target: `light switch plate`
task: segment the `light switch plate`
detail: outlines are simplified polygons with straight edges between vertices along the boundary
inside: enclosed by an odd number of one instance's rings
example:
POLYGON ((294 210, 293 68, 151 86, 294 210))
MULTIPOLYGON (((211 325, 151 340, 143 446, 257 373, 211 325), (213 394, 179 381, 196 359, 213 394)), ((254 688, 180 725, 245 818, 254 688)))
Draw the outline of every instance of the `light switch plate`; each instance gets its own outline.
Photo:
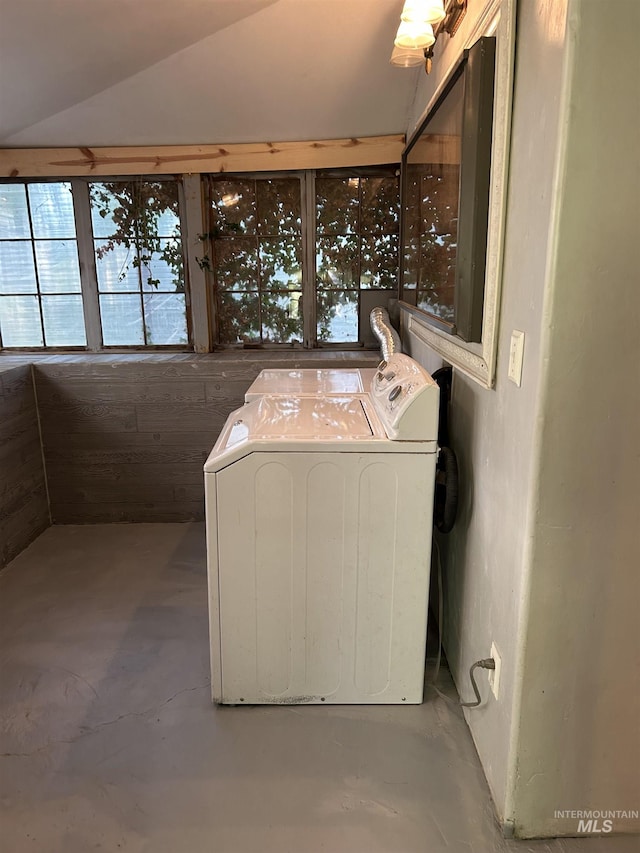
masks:
POLYGON ((509 357, 508 377, 512 381, 519 387, 521 386, 525 332, 513 329, 511 339, 509 357))

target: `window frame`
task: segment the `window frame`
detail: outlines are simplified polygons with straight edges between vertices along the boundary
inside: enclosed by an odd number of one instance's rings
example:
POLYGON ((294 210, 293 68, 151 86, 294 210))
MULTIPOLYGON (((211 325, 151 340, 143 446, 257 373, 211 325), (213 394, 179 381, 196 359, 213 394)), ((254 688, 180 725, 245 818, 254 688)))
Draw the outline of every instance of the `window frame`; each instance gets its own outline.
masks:
MULTIPOLYGON (((39 239, 34 233, 33 216, 28 188, 29 184, 55 183, 72 185, 71 179, 65 178, 58 178, 45 180, 34 178, 30 180, 21 179, 17 180, 6 179, 0 182, 3 185, 15 185, 24 187, 28 212, 29 226, 29 238, 16 238, 21 242, 29 242, 33 256, 34 272, 36 284, 36 291, 32 294, 24 294, 28 296, 36 296, 38 303, 38 311, 43 342, 42 346, 13 346, 4 344, 0 327, 0 352, 16 353, 23 352, 53 352, 57 351, 82 352, 86 351, 88 345, 48 346, 45 342, 46 338, 42 302, 42 296, 49 295, 41 290, 40 277, 40 272, 37 260, 36 244, 39 239)), ((82 286, 82 267, 78 251, 78 262, 80 282, 80 292, 76 294, 81 297, 84 314, 84 294, 82 286)), ((75 206, 72 187, 72 204, 74 215, 74 227, 76 231, 73 241, 78 249, 78 242, 77 227, 75 223, 75 206)), ((0 298, 15 296, 22 294, 1 294, 0 298)), ((1 242, 14 242, 11 238, 3 238, 1 242)), ((85 340, 88 340, 85 319, 85 340)))
POLYGON ((26 186, 45 183, 58 184, 67 183, 71 185, 78 257, 86 342, 85 346, 46 346, 16 347, 4 345, 0 332, 0 352, 14 354, 22 352, 37 353, 84 353, 181 352, 190 352, 194 350, 193 324, 191 307, 190 268, 187 249, 187 207, 185 197, 184 179, 179 175, 99 175, 101 176, 6 178, 0 183, 26 186), (185 286, 185 311, 187 331, 187 344, 155 344, 105 345, 103 341, 98 282, 90 199, 90 185, 96 183, 132 182, 138 180, 146 180, 156 182, 169 181, 177 183, 181 239, 185 286))
MULTIPOLYGON (((207 282, 207 292, 210 302, 212 350, 230 350, 255 349, 266 350, 289 349, 316 351, 366 351, 380 348, 378 342, 363 340, 362 295, 368 293, 383 293, 385 305, 391 295, 396 300, 399 294, 399 255, 396 271, 396 282, 394 288, 362 288, 359 282, 357 288, 352 289, 358 293, 358 340, 341 342, 319 341, 317 333, 317 272, 316 268, 317 238, 316 179, 324 177, 355 177, 359 178, 378 177, 391 177, 391 170, 398 177, 399 164, 379 164, 375 166, 363 166, 273 171, 212 173, 203 175, 203 229, 207 236, 205 253, 210 260, 213 255, 211 241, 208 235, 210 228, 209 213, 212 201, 211 186, 215 181, 234 180, 264 180, 284 178, 296 178, 300 179, 301 205, 301 234, 303 325, 303 342, 220 343, 216 287, 213 270, 205 268, 203 274, 207 282)), ((360 241, 363 235, 358 227, 357 237, 360 241)), ((400 233, 398 229, 398 246, 400 246, 400 233)), ((398 211, 399 223, 401 210, 399 205, 398 211)))
POLYGON ((115 175, 107 174, 68 176, 59 175, 3 178, 0 183, 24 185, 35 183, 69 183, 72 191, 86 340, 86 346, 5 347, 0 339, 0 353, 95 353, 192 352, 203 353, 235 349, 294 349, 314 351, 365 351, 378 349, 375 339, 367 340, 368 323, 363 313, 363 299, 379 293, 378 303, 385 305, 398 297, 398 265, 396 269, 396 285, 392 288, 359 288, 358 342, 325 342, 317 340, 316 233, 316 175, 342 174, 346 177, 391 177, 392 170, 398 175, 399 163, 381 163, 377 165, 329 167, 315 169, 216 173, 115 175), (212 275, 198 263, 209 248, 203 238, 208 228, 209 177, 248 177, 259 179, 284 177, 290 175, 299 176, 301 181, 301 215, 307 224, 306 231, 303 223, 302 290, 306 305, 303 311, 303 342, 294 344, 271 342, 246 347, 242 344, 218 344, 217 312, 213 303, 212 275), (175 181, 178 187, 182 250, 185 275, 185 299, 188 340, 186 344, 166 345, 103 345, 89 185, 93 183, 130 182, 136 180, 175 181))

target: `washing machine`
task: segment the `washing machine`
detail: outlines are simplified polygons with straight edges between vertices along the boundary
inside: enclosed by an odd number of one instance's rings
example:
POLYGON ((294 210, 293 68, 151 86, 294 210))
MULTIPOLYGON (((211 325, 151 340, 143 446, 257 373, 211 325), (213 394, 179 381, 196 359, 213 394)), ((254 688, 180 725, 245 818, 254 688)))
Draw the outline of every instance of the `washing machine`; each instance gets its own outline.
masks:
POLYGON ((369 394, 324 396, 264 396, 231 413, 205 465, 206 516, 212 686, 213 701, 226 704, 376 703, 419 704, 423 696, 439 390, 432 378, 408 356, 394 356, 393 370, 386 365, 376 373, 369 394))
POLYGON ((269 394, 276 394, 282 396, 335 396, 367 393, 376 372, 376 368, 344 368, 314 369, 307 368, 303 369, 263 369, 245 394, 245 403, 269 394))

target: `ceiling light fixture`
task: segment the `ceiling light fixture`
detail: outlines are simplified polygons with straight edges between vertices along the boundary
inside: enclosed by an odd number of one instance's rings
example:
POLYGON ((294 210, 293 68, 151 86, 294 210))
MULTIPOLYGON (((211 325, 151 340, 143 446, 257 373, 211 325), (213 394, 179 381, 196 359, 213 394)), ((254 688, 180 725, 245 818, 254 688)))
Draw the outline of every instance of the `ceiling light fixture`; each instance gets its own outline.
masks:
POLYGON ((434 33, 431 24, 421 21, 407 21, 401 20, 394 43, 395 47, 413 49, 420 48, 424 49, 430 47, 435 41, 434 33))
POLYGON ((438 23, 445 18, 444 4, 443 0, 405 0, 404 6, 401 15, 401 21, 425 21, 433 25, 438 23))
POLYGON ((401 21, 394 42, 394 48, 389 62, 396 67, 411 67, 424 64, 426 72, 430 72, 434 46, 439 35, 445 31, 451 38, 455 34, 466 12, 467 0, 405 0, 401 15, 401 21))
POLYGON ((391 64, 397 67, 411 67, 424 65, 425 59, 423 48, 401 48, 394 45, 390 61, 391 64))

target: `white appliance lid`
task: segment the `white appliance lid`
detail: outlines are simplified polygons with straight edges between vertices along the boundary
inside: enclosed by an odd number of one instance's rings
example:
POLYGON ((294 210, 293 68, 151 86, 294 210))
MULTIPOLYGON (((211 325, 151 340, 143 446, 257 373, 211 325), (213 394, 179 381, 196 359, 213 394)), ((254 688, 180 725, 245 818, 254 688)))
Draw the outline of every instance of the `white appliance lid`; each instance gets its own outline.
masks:
POLYGON ((436 442, 389 441, 384 427, 367 394, 359 396, 335 397, 291 397, 269 396, 258 398, 236 410, 229 416, 204 467, 205 472, 214 473, 254 452, 389 452, 436 452, 436 442))
POLYGON ((362 399, 358 397, 291 397, 267 396, 250 403, 235 413, 236 417, 229 419, 217 444, 221 450, 243 441, 284 439, 288 441, 309 440, 325 441, 370 439, 375 435, 364 409, 362 399))
POLYGON ((359 369, 311 369, 307 368, 294 370, 280 369, 263 369, 248 391, 253 394, 310 395, 337 395, 357 393, 361 393, 366 390, 359 369))

